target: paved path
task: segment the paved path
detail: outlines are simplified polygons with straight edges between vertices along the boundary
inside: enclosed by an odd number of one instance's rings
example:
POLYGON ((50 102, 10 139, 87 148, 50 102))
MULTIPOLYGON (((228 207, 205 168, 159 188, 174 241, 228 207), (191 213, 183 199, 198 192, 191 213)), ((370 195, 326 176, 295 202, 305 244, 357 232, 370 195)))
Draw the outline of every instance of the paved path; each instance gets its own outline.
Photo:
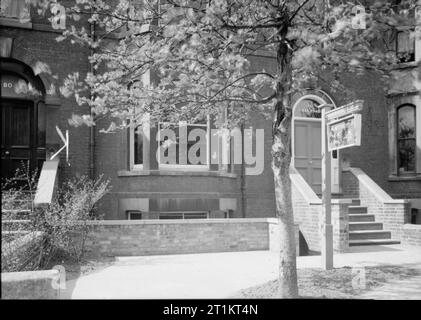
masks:
MULTIPOLYGON (((276 278, 277 274, 277 255, 268 251, 218 253, 200 254, 134 257, 117 257, 115 262, 109 266, 67 282, 67 289, 62 298, 85 299, 145 299, 222 298, 231 297, 239 290, 267 282, 276 278)), ((385 265, 407 265, 412 268, 421 268, 421 249, 404 249, 399 246, 381 246, 369 247, 353 247, 350 253, 334 255, 335 267, 362 265, 368 266, 385 265)), ((361 298, 387 299, 395 297, 421 296, 421 277, 398 282, 392 282, 374 292, 369 292, 361 298)), ((307 256, 297 258, 298 268, 316 268, 321 266, 320 256, 307 256)))

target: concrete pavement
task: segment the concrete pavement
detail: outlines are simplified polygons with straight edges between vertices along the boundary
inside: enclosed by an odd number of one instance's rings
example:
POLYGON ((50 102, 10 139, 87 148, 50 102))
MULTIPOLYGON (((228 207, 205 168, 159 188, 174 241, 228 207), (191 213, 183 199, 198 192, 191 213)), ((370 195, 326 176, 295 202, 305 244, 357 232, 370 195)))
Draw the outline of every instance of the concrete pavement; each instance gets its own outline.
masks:
MULTIPOLYGON (((277 277, 277 254, 267 251, 254 251, 252 252, 239 252, 133 257, 119 257, 109 266, 67 282, 67 289, 61 298, 84 299, 149 299, 224 298, 231 297, 240 290, 267 282, 277 277)), ((368 266, 389 265, 409 265, 413 268, 421 268, 421 252, 420 248, 412 249, 405 249, 398 245, 382 246, 352 247, 349 253, 335 255, 334 260, 335 268, 360 265, 368 266)), ((297 268, 317 268, 321 266, 321 256, 306 256, 297 258, 297 268)), ((415 284, 411 287, 412 295, 421 294, 421 282, 416 279, 415 284)), ((393 290, 393 283, 392 287, 384 289, 386 295, 388 290, 393 290)), ((402 286, 398 282, 395 286, 402 286)))

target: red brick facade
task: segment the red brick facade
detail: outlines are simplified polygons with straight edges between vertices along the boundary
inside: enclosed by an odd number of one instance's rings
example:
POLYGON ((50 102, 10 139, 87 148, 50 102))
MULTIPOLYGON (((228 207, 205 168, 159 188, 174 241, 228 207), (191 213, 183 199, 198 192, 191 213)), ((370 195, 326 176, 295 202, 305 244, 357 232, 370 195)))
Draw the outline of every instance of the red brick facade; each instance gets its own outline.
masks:
MULTIPOLYGON (((7 57, 2 57, 2 61, 21 63, 33 67, 37 61, 48 63, 52 75, 40 75, 47 91, 54 85, 57 93, 45 93, 45 102, 47 106, 46 147, 56 149, 60 142, 55 131, 55 125, 70 132, 70 143, 69 166, 62 160, 62 179, 79 175, 86 175, 90 173, 91 149, 94 148, 94 171, 96 175, 102 174, 111 180, 112 190, 100 204, 100 211, 105 214, 106 219, 127 219, 125 210, 142 210, 146 207, 159 211, 163 205, 160 199, 172 199, 179 207, 172 210, 199 210, 210 211, 214 217, 220 217, 223 211, 231 210, 233 217, 275 217, 275 209, 271 163, 271 126, 268 120, 255 116, 250 124, 254 129, 265 129, 265 137, 264 172, 259 176, 242 176, 241 166, 237 166, 231 174, 217 171, 191 174, 187 171, 183 174, 171 172, 130 173, 128 165, 129 153, 129 144, 127 131, 107 134, 99 133, 100 123, 95 130, 94 146, 90 146, 90 129, 84 126, 75 128, 69 125, 68 120, 74 114, 86 113, 85 109, 79 107, 73 98, 66 98, 59 94, 59 88, 66 76, 73 72, 79 72, 82 79, 90 69, 88 59, 89 51, 67 41, 56 42, 55 39, 59 34, 51 28, 48 21, 34 17, 31 27, 24 28, 9 26, 2 26, 1 37, 13 39, 11 55, 7 57)), ((349 166, 360 168, 382 188, 393 197, 406 198, 421 198, 421 177, 410 179, 390 179, 389 140, 389 124, 388 107, 395 98, 388 99, 383 85, 376 76, 367 74, 362 77, 344 75, 357 98, 365 101, 362 117, 362 145, 339 152, 341 161, 349 166)), ((270 57, 251 57, 253 67, 257 70, 274 68, 274 61, 270 57)), ((344 175, 342 182, 343 195, 357 196, 353 182, 344 175)), ((348 101, 343 101, 341 93, 330 95, 338 107, 348 101)), ((309 239, 316 235, 317 230, 308 229, 309 239)), ((309 228, 314 224, 308 223, 309 228)))

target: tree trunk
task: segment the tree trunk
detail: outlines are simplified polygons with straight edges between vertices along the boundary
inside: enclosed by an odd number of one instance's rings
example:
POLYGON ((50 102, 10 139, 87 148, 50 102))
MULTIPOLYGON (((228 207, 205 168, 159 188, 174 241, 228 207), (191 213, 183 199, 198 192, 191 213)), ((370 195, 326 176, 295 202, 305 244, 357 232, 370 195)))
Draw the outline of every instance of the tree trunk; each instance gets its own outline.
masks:
POLYGON ((294 222, 292 206, 291 189, 291 183, 289 173, 291 158, 291 122, 292 112, 291 107, 290 94, 292 79, 291 65, 292 57, 292 50, 286 38, 288 27, 288 17, 285 18, 286 23, 279 31, 281 42, 278 48, 277 55, 277 67, 278 79, 274 109, 273 137, 272 150, 272 169, 274 177, 274 182, 276 205, 276 215, 278 220, 280 236, 279 277, 278 298, 294 298, 298 297, 297 273, 296 268, 296 252, 294 222))

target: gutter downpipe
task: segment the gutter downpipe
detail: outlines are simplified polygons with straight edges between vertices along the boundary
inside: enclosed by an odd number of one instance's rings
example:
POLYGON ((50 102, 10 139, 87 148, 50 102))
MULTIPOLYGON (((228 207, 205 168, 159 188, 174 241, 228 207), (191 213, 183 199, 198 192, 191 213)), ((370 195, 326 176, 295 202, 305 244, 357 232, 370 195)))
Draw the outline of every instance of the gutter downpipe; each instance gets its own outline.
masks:
MULTIPOLYGON (((89 176, 92 181, 95 177, 95 127, 96 126, 92 125, 89 128, 89 176)), ((95 40, 95 22, 90 23, 90 34, 92 42, 96 41, 95 40)), ((94 70, 93 63, 89 62, 90 66, 90 70, 91 74, 94 74, 94 70)), ((94 50, 91 44, 90 49, 90 56, 94 55, 94 50)), ((92 120, 95 117, 94 113, 91 107, 90 115, 92 120)), ((91 18, 93 14, 93 12, 92 7, 91 9, 91 18)), ((92 100, 92 93, 90 93, 91 97, 92 100)))

